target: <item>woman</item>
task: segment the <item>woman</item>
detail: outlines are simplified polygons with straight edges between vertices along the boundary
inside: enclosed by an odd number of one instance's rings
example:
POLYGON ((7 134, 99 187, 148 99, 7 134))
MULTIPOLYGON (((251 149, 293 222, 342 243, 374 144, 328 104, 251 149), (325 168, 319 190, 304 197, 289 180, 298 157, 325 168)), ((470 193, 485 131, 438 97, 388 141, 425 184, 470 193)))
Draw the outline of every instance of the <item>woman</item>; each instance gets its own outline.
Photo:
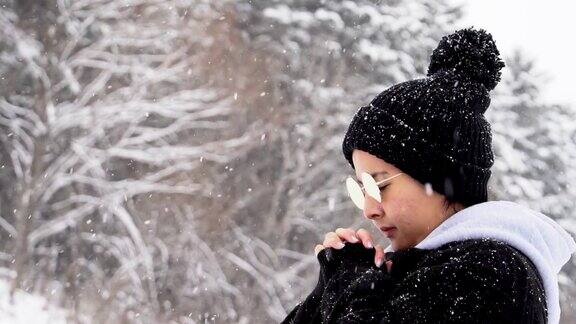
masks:
POLYGON ((367 230, 338 229, 325 235, 324 243, 314 248, 321 266, 318 283, 310 295, 290 312, 283 323, 558 323, 560 316, 557 276, 561 268, 576 250, 576 243, 560 226, 544 215, 512 202, 487 201, 487 184, 493 163, 490 127, 483 115, 490 103, 489 91, 499 82, 503 64, 491 35, 482 30, 468 28, 444 37, 432 54, 427 77, 397 84, 379 94, 369 105, 361 107, 353 118, 343 141, 343 153, 355 172, 358 182, 349 177, 346 184, 353 202, 392 242, 385 250, 374 244, 367 230))

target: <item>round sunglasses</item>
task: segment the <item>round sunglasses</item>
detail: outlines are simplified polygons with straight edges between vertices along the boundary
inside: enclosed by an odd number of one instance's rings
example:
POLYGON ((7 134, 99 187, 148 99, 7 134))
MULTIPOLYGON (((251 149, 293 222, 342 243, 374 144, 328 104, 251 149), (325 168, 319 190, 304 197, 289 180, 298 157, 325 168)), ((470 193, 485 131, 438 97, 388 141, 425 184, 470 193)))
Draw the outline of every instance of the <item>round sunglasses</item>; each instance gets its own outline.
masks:
POLYGON ((366 172, 362 172, 361 177, 364 188, 355 180, 349 176, 346 180, 346 186, 350 197, 354 203, 359 209, 363 210, 364 206, 365 199, 364 190, 368 193, 369 196, 373 198, 379 202, 381 202, 381 198, 379 185, 400 175, 405 174, 401 172, 395 175, 383 180, 376 182, 372 176, 366 172))

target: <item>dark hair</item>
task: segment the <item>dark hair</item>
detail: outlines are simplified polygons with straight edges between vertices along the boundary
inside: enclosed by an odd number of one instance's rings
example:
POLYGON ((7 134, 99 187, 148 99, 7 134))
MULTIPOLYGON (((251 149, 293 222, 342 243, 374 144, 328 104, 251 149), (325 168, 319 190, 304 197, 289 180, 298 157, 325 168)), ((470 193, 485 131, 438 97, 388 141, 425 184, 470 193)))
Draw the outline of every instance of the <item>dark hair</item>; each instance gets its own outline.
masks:
POLYGON ((462 209, 456 209, 456 204, 460 203, 461 204, 463 205, 463 208, 469 207, 467 205, 459 201, 458 201, 451 197, 447 197, 445 196, 443 201, 444 211, 448 211, 448 210, 451 206, 455 211, 456 212, 462 209))

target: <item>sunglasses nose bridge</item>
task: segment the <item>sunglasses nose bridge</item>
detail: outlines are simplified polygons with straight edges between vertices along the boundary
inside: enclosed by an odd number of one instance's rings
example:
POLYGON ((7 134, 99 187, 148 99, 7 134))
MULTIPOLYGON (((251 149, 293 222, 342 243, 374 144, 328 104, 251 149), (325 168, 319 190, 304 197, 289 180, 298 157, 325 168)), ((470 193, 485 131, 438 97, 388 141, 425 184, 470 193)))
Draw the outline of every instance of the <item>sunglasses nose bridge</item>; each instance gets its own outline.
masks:
MULTIPOLYGON (((354 203, 360 210, 364 210, 365 201, 367 193, 364 187, 353 178, 349 176, 346 181, 346 186, 350 197, 354 203)), ((369 190, 373 194, 367 194, 378 203, 380 203, 379 199, 380 191, 378 185, 384 182, 393 179, 405 173, 401 172, 393 176, 379 182, 374 181, 371 177, 365 180, 370 187, 369 190), (377 198, 374 196, 378 196, 377 198)))
MULTIPOLYGON (((365 188, 352 178, 350 176, 346 183, 349 195, 352 200, 358 209, 363 210, 365 206, 366 200, 366 192, 365 188)), ((368 197, 372 198, 376 203, 381 203, 376 199, 368 194, 368 197)))

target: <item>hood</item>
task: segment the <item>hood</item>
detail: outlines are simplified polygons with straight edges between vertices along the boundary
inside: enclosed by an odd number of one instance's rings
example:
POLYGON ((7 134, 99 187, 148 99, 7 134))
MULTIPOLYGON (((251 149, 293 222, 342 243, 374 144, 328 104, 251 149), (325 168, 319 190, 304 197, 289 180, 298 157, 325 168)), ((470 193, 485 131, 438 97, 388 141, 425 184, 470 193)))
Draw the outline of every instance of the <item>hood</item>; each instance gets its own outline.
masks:
MULTIPOLYGON (((576 242, 560 225, 546 215, 513 202, 507 201, 490 201, 468 207, 454 214, 435 229, 422 241, 414 247, 424 249, 433 249, 450 242, 470 239, 489 238, 504 242, 516 248, 526 255, 535 265, 543 281, 546 297, 548 312, 548 323, 558 323, 560 318, 558 275, 562 267, 576 251, 576 242)), ((384 252, 394 252, 390 244, 384 252)))

